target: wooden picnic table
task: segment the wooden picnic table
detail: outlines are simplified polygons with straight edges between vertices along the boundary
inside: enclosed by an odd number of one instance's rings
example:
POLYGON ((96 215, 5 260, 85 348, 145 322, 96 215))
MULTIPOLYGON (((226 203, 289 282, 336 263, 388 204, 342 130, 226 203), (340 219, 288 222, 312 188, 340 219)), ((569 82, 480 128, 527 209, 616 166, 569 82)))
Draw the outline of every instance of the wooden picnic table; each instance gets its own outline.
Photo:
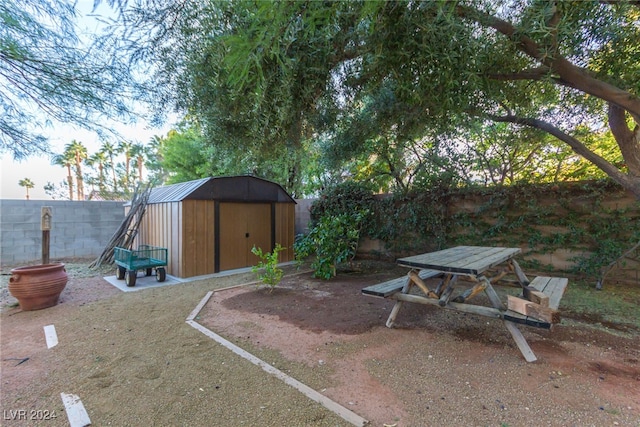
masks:
POLYGON ((435 305, 454 310, 501 319, 524 357, 529 362, 537 360, 533 352, 516 324, 548 328, 560 319, 556 316, 556 310, 568 281, 566 278, 537 277, 531 282, 513 257, 521 253, 520 248, 465 246, 459 246, 439 251, 401 258, 396 261, 398 265, 412 268, 406 279, 398 279, 362 289, 368 295, 389 298, 397 300, 385 325, 392 327, 403 303, 408 302, 435 305), (508 274, 515 274, 518 284, 522 289, 522 298, 510 297, 508 307, 505 306, 496 292, 493 285, 508 274), (491 307, 468 302, 483 291, 489 299, 491 307), (473 284, 454 297, 454 291, 461 277, 473 284), (425 279, 434 277, 440 277, 438 285, 434 289, 427 286, 425 279), (414 284, 419 288, 418 294, 409 292, 414 284))

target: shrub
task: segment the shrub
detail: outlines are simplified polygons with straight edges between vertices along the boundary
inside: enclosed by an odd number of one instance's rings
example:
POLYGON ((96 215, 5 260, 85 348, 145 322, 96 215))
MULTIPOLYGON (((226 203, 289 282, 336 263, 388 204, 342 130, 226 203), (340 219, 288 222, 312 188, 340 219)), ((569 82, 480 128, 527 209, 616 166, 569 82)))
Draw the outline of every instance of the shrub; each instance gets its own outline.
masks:
POLYGON ((281 281, 283 274, 283 270, 278 267, 278 253, 285 249, 278 242, 272 252, 263 253, 262 249, 254 246, 251 251, 255 255, 261 259, 257 265, 252 267, 252 272, 256 274, 263 284, 270 286, 270 294, 277 284, 281 281))
POLYGON ((360 232, 363 220, 368 215, 368 211, 362 210, 351 213, 344 213, 337 215, 325 215, 315 222, 307 235, 300 235, 294 245, 297 260, 299 261, 314 254, 316 256, 310 267, 314 270, 314 276, 327 280, 336 276, 337 265, 352 260, 356 253, 360 236, 360 232))
POLYGON ((376 203, 370 188, 362 183, 351 181, 346 181, 342 183, 325 189, 311 207, 310 212, 312 226, 319 221, 322 217, 329 216, 350 215, 356 212, 362 213, 360 228, 368 232, 376 203))

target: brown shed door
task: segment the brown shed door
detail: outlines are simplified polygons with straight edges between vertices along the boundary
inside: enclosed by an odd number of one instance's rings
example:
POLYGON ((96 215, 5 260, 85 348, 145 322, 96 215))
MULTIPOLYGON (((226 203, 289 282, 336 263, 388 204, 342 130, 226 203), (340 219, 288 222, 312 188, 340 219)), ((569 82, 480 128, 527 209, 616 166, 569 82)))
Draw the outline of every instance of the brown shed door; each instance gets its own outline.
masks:
POLYGON ((251 251, 254 246, 262 248, 263 252, 270 252, 272 247, 271 240, 272 231, 271 204, 243 203, 219 203, 219 270, 221 271, 251 266, 257 264, 259 260, 251 251))

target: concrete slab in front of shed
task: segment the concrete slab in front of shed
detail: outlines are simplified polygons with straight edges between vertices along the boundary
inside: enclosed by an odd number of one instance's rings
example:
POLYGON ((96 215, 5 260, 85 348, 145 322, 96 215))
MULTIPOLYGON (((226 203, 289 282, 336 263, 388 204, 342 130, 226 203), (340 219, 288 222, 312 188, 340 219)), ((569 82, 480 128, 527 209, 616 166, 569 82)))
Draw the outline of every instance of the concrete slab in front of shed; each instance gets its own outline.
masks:
POLYGON ((144 276, 144 271, 139 271, 137 275, 135 286, 129 287, 126 285, 125 280, 118 280, 115 275, 104 277, 105 280, 122 291, 127 292, 139 291, 145 289, 173 285, 182 283, 183 282, 179 279, 167 274, 165 282, 157 282, 155 275, 149 276, 144 276))
MULTIPOLYGON (((167 274, 165 282, 158 282, 155 276, 145 276, 143 271, 139 271, 136 279, 136 283, 134 287, 127 287, 124 279, 122 280, 117 280, 116 275, 104 277, 105 280, 122 291, 127 292, 137 291, 150 288, 172 285, 207 279, 211 278, 222 277, 239 274, 251 273, 253 267, 244 267, 246 268, 233 269, 211 274, 186 278, 178 278, 167 274)), ((278 267, 294 265, 296 261, 291 261, 278 264, 278 267)))

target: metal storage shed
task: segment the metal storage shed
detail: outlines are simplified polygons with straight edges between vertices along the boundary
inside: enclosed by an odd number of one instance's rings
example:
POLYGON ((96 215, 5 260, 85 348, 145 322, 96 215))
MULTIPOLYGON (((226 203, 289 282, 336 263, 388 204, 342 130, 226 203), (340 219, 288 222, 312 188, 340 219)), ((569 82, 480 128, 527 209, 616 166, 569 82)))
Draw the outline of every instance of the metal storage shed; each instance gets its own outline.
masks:
POLYGON ((285 249, 280 254, 280 262, 293 261, 295 201, 279 184, 252 176, 231 176, 206 178, 152 189, 145 214, 140 226, 137 238, 139 243, 165 247, 169 250, 167 272, 173 276, 185 278, 256 265, 259 260, 251 251, 254 245, 269 253, 279 242, 285 249))

